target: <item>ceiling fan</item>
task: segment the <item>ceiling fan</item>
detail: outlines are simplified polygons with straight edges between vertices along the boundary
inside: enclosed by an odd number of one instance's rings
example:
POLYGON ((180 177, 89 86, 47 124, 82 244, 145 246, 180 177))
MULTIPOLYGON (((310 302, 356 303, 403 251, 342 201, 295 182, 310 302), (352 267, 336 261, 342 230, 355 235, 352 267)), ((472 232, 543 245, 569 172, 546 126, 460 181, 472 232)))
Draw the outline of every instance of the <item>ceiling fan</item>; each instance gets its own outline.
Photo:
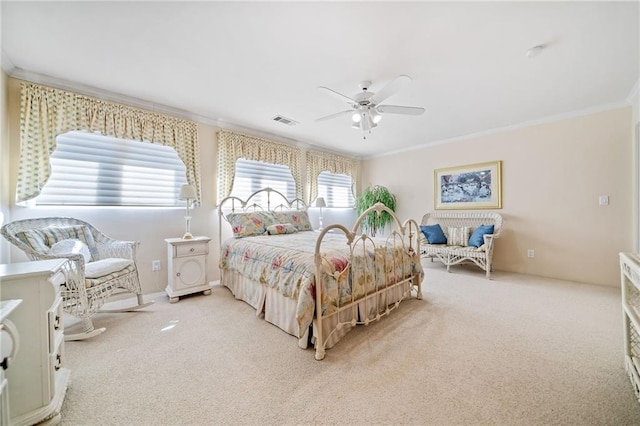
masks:
POLYGON ((317 88, 347 102, 350 105, 351 109, 328 115, 315 120, 318 122, 332 119, 347 115, 351 116, 353 128, 360 129, 364 132, 364 139, 366 139, 366 134, 376 127, 381 119, 383 114, 419 115, 424 113, 426 109, 419 107, 388 105, 381 105, 382 102, 397 92, 405 85, 411 82, 411 77, 404 75, 400 75, 385 86, 377 93, 369 91, 371 85, 371 81, 362 81, 360 84, 361 91, 352 97, 350 97, 323 86, 317 88))

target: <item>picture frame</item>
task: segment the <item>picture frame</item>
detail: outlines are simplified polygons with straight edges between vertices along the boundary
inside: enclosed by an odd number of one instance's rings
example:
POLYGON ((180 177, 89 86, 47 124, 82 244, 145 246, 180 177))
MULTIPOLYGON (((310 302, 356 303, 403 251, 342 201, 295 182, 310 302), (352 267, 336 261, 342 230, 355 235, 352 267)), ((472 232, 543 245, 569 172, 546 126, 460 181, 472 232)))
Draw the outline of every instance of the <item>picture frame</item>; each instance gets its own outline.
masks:
POLYGON ((434 170, 434 206, 436 210, 459 209, 502 209, 502 203, 502 169, 502 161, 494 161, 434 170))

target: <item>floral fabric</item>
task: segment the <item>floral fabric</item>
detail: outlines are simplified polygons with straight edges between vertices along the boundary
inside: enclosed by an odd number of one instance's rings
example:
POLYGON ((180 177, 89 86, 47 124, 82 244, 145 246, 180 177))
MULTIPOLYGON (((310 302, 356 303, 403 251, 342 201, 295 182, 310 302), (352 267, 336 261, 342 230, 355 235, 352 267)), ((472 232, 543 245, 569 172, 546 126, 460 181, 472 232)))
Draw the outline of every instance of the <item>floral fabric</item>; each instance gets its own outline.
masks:
POLYGON ((277 223, 279 224, 274 224, 267 227, 267 234, 272 235, 291 234, 299 231, 290 223, 277 223))
POLYGON ((227 219, 231 225, 235 237, 240 238, 255 235, 260 235, 265 234, 267 228, 275 223, 274 217, 271 212, 257 211, 258 212, 236 213, 231 213, 227 215, 227 219))
POLYGON ((277 223, 290 223, 299 231, 309 231, 313 230, 307 211, 301 211, 285 211, 281 212, 277 211, 273 212, 273 215, 277 223))
MULTIPOLYGON (((224 242, 221 251, 220 267, 237 271, 246 277, 275 289, 283 296, 297 300, 297 309, 296 318, 301 334, 308 328, 314 317, 316 296, 315 291, 315 265, 314 261, 315 245, 318 234, 313 232, 299 232, 276 238, 269 236, 253 236, 240 239, 230 239, 224 242)), ((384 239, 369 239, 365 245, 360 241, 353 245, 353 256, 350 256, 350 249, 344 234, 326 234, 321 244, 322 250, 322 309, 324 314, 335 312, 339 307, 351 301, 352 295, 356 299, 368 292, 390 283, 394 283, 418 273, 423 276, 418 254, 409 255, 403 247, 386 247, 384 239)))

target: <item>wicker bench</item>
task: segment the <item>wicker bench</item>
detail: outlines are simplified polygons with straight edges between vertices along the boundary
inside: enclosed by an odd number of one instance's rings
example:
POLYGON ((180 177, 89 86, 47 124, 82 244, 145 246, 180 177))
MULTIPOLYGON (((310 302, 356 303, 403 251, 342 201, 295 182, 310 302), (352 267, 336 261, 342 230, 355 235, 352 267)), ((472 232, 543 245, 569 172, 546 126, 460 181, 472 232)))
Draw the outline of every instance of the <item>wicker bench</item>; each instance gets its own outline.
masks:
POLYGON ((450 272, 450 266, 465 263, 473 263, 484 270, 487 278, 490 278, 492 267, 492 256, 495 243, 495 239, 499 237, 502 227, 503 220, 501 215, 493 212, 442 211, 427 212, 423 217, 421 225, 439 225, 450 243, 449 228, 456 228, 469 227, 470 236, 480 225, 494 225, 494 234, 484 234, 483 239, 483 244, 479 247, 445 244, 430 244, 423 233, 421 233, 421 257, 439 260, 447 266, 447 271, 450 272))

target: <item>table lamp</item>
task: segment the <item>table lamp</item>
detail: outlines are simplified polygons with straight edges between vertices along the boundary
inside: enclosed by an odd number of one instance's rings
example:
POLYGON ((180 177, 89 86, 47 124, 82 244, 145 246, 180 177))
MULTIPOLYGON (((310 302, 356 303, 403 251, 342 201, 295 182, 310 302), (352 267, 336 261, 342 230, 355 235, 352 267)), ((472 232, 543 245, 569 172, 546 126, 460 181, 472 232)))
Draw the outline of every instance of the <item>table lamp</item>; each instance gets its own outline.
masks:
POLYGON ((190 222, 191 218, 190 213, 190 205, 191 201, 197 198, 196 190, 194 186, 190 185, 182 185, 179 195, 179 200, 186 200, 186 213, 185 217, 186 225, 186 231, 182 238, 185 239, 192 239, 194 238, 190 231, 190 222))
POLYGON ((327 206, 324 198, 322 197, 318 197, 315 203, 315 207, 319 207, 320 208, 319 225, 320 232, 323 228, 323 223, 322 208, 327 206))

